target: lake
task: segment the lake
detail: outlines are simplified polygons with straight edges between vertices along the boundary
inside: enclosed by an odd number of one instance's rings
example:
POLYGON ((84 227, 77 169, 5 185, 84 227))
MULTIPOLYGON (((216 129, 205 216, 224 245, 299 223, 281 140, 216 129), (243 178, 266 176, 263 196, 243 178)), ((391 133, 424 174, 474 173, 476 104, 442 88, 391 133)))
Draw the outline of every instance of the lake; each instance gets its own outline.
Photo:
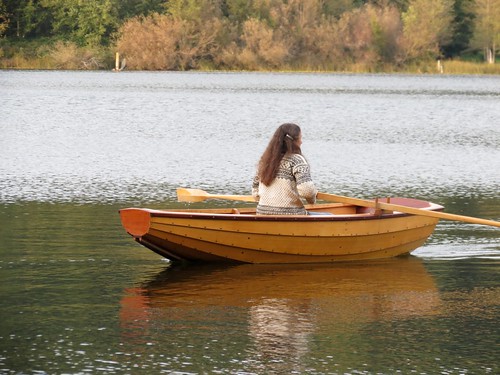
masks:
MULTIPOLYGON (((0 71, 0 374, 164 373, 171 374, 499 374, 498 344, 500 337, 500 231, 496 228, 442 220, 427 243, 407 257, 376 261, 326 265, 173 265, 133 241, 120 226, 118 210, 125 207, 178 208, 188 204, 176 202, 175 187, 201 188, 215 194, 249 194, 256 163, 277 126, 284 122, 297 122, 303 131, 303 152, 312 166, 312 176, 320 191, 364 198, 403 196, 441 203, 449 213, 500 220, 500 76, 482 76, 269 73, 0 71)), ((214 200, 193 204, 189 207, 228 207, 239 203, 214 200)))

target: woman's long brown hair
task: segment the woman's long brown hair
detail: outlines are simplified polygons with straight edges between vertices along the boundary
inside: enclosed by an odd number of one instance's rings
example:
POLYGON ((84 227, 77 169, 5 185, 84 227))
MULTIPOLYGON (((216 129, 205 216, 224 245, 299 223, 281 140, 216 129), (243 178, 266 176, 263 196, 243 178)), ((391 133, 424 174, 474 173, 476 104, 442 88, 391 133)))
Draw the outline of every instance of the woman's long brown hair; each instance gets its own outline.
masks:
POLYGON ((300 146, 296 143, 302 131, 298 125, 291 123, 286 123, 279 126, 275 132, 262 156, 261 156, 258 167, 258 175, 261 182, 268 186, 269 186, 276 177, 280 163, 284 155, 289 154, 301 154, 300 146))

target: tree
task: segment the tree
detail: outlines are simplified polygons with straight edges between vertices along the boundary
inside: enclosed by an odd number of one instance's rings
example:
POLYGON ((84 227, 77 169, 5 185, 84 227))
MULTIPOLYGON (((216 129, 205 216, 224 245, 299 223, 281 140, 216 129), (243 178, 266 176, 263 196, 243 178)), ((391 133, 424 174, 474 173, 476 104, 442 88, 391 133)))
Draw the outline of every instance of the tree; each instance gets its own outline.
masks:
POLYGON ((203 25, 194 21, 182 19, 169 14, 155 14, 145 17, 137 17, 127 20, 120 29, 116 47, 127 60, 127 66, 133 69, 160 70, 184 70, 200 68, 200 62, 206 60, 210 61, 219 53, 220 47, 218 43, 218 38, 224 28, 222 21, 217 18, 208 19, 203 25))
POLYGON ((166 0, 121 0, 117 3, 118 11, 118 17, 122 23, 123 22, 130 18, 137 16, 145 16, 149 15, 153 13, 161 13, 165 12, 166 8, 166 0))
POLYGON ((453 31, 451 25, 453 15, 452 10, 453 3, 452 0, 411 0, 407 11, 402 14, 403 26, 402 49, 402 53, 400 57, 402 62, 419 59, 436 58, 441 55, 441 46, 449 41, 453 31))
POLYGON ((0 37, 5 33, 8 28, 10 20, 9 19, 6 6, 5 5, 2 0, 0 0, 0 37))
POLYGON ((485 60, 492 65, 495 61, 496 47, 500 42, 500 0, 476 0, 474 8, 475 20, 473 38, 471 44, 473 47, 484 50, 485 60))
POLYGON ((246 20, 251 18, 260 19, 260 17, 254 12, 253 3, 255 3, 251 0, 225 0, 223 8, 223 12, 224 16, 228 17, 231 21, 236 23, 242 25, 246 20))
POLYGON ((372 62, 393 63, 400 48, 400 42, 402 31, 402 26, 400 14, 396 6, 394 5, 384 4, 383 6, 377 7, 369 5, 366 6, 366 11, 370 17, 370 22, 373 38, 372 47, 376 53, 377 61, 372 62))
POLYGON ((452 22, 454 32, 449 43, 444 45, 443 48, 444 54, 448 57, 458 56, 469 48, 469 45, 472 37, 474 16, 471 6, 475 0, 454 0, 453 11, 454 14, 452 22))
POLYGON ((221 0, 170 0, 166 7, 167 11, 173 16, 180 19, 198 22, 202 22, 216 17, 221 18, 221 0))
POLYGON ((34 0, 1 0, 0 5, 0 26, 6 35, 24 38, 54 36, 60 39, 75 41, 83 45, 107 44, 111 35, 116 31, 118 24, 131 17, 148 14, 165 10, 165 0, 34 0))
POLYGON ((300 65, 301 62, 309 59, 310 46, 315 42, 310 38, 314 30, 323 21, 322 12, 322 0, 290 0, 288 1, 277 1, 270 9, 270 22, 274 30, 274 37, 276 42, 282 45, 286 45, 288 51, 287 56, 288 61, 294 61, 296 65, 300 65))
MULTIPOLYGON (((41 31, 39 27, 48 16, 45 14, 44 10, 39 1, 27 0, 4 0, 3 3, 5 11, 4 16, 8 17, 5 23, 8 25, 5 30, 6 36, 13 36, 21 38, 32 36, 34 32, 41 31)), ((42 31, 41 35, 45 35, 42 31)))
POLYGON ((337 25, 337 33, 340 44, 339 48, 343 51, 344 59, 348 62, 362 64, 366 66, 376 66, 377 64, 393 62, 399 49, 399 43, 402 28, 399 13, 396 7, 385 2, 383 6, 378 6, 371 4, 367 4, 361 8, 357 8, 343 14, 337 25))
POLYGON ((52 30, 54 34, 74 41, 81 45, 86 45, 95 46, 108 43, 110 35, 118 28, 117 8, 118 0, 85 1, 79 0, 42 0, 42 4, 51 11, 53 15, 52 30))
POLYGON ((336 19, 340 18, 343 14, 351 10, 360 6, 360 1, 356 0, 324 0, 322 6, 323 10, 322 11, 324 15, 328 17, 332 17, 336 19))
POLYGON ((274 30, 263 21, 255 19, 249 19, 244 23, 242 39, 244 46, 238 55, 237 60, 242 67, 249 69, 258 69, 264 67, 276 68, 284 65, 286 59, 288 55, 289 46, 283 38, 279 38, 274 30))
POLYGON ((80 8, 77 17, 77 22, 78 26, 74 32, 74 36, 78 42, 85 45, 96 46, 104 44, 108 44, 110 35, 117 29, 118 23, 115 0, 102 0, 98 2, 89 1, 81 2, 80 8))

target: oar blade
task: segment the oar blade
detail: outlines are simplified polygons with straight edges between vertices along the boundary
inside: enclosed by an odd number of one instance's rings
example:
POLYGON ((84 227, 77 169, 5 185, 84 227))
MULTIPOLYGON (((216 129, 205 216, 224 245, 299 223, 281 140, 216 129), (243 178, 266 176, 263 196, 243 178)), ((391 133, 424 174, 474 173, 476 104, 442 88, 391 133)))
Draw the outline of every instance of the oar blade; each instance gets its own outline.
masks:
POLYGON ((205 200, 208 198, 208 194, 204 191, 200 189, 177 188, 176 193, 177 191, 177 198, 179 202, 200 202, 205 200))

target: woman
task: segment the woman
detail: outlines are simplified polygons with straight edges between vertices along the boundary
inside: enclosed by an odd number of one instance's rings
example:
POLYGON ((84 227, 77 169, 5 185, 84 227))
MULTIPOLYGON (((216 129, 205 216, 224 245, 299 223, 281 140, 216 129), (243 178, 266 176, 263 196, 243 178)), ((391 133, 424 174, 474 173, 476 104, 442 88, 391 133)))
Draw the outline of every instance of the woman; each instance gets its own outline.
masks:
POLYGON ((300 126, 290 123, 285 123, 278 127, 259 161, 257 173, 253 181, 252 194, 259 202, 257 209, 257 214, 266 215, 308 215, 301 198, 304 198, 308 203, 315 204, 317 191, 311 178, 309 165, 301 152, 302 137, 300 126))

